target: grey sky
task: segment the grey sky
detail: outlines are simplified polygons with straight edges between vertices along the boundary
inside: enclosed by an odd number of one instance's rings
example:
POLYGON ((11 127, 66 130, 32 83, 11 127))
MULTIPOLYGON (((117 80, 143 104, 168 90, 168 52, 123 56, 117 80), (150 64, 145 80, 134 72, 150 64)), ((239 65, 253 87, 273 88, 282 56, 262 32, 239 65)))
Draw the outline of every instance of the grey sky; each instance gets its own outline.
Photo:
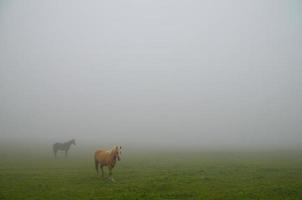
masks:
POLYGON ((279 0, 210 0, 206 1, 170 0, 64 1, 0 1, 0 138, 22 138, 35 137, 47 140, 62 140, 72 138, 95 141, 99 139, 159 144, 214 146, 297 145, 302 144, 302 79, 302 3, 298 0, 283 1, 279 0))

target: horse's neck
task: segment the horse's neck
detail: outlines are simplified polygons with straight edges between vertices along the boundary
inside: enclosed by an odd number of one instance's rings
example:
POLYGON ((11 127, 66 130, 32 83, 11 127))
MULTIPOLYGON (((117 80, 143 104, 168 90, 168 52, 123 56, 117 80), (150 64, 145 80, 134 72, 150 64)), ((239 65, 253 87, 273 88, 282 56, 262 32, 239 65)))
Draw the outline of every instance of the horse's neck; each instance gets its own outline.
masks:
POLYGON ((110 153, 111 159, 114 164, 115 164, 116 160, 116 154, 115 156, 116 153, 114 149, 112 149, 110 153))
POLYGON ((110 154, 111 158, 114 158, 114 155, 115 153, 113 149, 110 151, 110 154))
POLYGON ((65 143, 68 147, 71 146, 72 142, 73 141, 70 141, 65 143))

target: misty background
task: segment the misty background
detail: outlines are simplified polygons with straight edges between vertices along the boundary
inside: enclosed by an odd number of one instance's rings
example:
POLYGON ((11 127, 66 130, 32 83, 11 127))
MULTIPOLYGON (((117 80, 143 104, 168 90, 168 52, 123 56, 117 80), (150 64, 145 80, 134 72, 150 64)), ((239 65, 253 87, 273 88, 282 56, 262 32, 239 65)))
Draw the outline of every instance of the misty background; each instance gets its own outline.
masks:
POLYGON ((302 3, 298 0, 285 1, 281 0, 172 0, 56 1, 16 1, 0 0, 0 140, 41 141, 46 143, 61 142, 75 138, 78 144, 84 143, 103 144, 107 143, 153 145, 213 147, 296 147, 302 145, 302 54, 302 3))

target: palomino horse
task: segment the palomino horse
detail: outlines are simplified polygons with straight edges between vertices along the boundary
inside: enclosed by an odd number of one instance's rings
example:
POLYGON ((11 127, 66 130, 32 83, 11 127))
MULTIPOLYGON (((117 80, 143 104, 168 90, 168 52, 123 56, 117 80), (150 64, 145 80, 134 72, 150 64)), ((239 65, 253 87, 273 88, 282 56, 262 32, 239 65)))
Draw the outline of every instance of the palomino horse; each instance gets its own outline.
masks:
POLYGON ((112 174, 112 170, 114 167, 116 163, 116 160, 120 161, 121 147, 115 146, 110 150, 103 150, 105 149, 97 150, 95 153, 94 160, 95 158, 95 167, 97 172, 97 176, 99 173, 98 171, 99 165, 102 171, 102 176, 104 179, 104 174, 103 167, 106 166, 108 167, 109 171, 109 177, 113 182, 112 174))
POLYGON ((67 157, 68 152, 70 148, 71 144, 76 145, 75 140, 73 139, 69 141, 64 143, 55 143, 53 146, 53 150, 55 157, 57 156, 57 152, 60 150, 61 151, 65 151, 65 157, 67 157))

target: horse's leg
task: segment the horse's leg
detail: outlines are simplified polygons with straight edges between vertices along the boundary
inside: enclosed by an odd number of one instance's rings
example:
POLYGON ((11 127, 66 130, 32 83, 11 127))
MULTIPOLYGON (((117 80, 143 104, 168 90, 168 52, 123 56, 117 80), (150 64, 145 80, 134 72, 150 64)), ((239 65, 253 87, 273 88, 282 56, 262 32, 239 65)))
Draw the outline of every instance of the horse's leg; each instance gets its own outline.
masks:
POLYGON ((104 178, 104 174, 103 165, 100 166, 100 167, 102 171, 102 178, 104 178))
POLYGON ((57 155, 57 151, 55 145, 53 145, 54 158, 55 156, 55 159, 57 155))
POLYGON ((110 168, 109 172, 109 176, 112 177, 112 169, 110 168))
POLYGON ((112 170, 113 168, 112 167, 108 167, 109 171, 109 177, 108 177, 113 183, 115 181, 112 176, 112 170))
POLYGON ((97 168, 99 168, 99 164, 97 160, 95 158, 95 167, 97 175, 97 177, 99 173, 99 169, 97 168))

